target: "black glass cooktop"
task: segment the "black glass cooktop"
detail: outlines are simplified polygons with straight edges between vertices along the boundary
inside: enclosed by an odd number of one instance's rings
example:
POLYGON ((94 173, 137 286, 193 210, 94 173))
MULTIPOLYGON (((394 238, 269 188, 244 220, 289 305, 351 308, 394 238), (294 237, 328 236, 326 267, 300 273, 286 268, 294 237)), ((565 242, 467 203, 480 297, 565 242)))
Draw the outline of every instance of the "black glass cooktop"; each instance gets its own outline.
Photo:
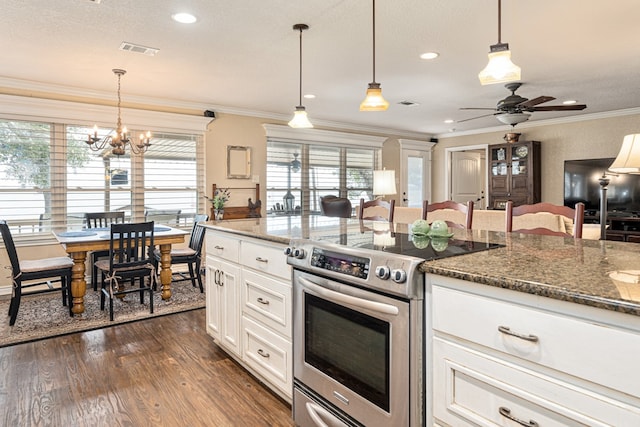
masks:
POLYGON ((346 245, 356 248, 366 249, 386 252, 419 258, 426 260, 431 260, 466 254, 493 249, 506 246, 501 244, 484 242, 463 240, 452 238, 434 238, 418 237, 404 233, 391 233, 379 238, 368 239, 366 242, 354 235, 354 241, 350 243, 347 236, 346 245))

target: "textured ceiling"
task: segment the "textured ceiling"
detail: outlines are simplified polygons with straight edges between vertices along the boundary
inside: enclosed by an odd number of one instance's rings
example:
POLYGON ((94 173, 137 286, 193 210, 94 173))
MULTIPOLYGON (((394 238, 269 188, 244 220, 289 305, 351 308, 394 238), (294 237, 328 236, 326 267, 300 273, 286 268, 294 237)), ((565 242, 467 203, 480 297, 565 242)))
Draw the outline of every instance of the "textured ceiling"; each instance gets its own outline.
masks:
MULTIPOLYGON (((395 130, 419 136, 497 127, 509 130, 492 116, 462 123, 444 124, 445 119, 461 120, 487 113, 482 111, 461 111, 459 107, 492 107, 509 93, 502 85, 481 86, 476 75, 486 65, 489 46, 497 42, 497 0, 398 1, 380 0, 376 1, 376 80, 382 84, 384 97, 392 104, 386 112, 365 113, 357 110, 372 76, 372 1, 359 0, 103 0, 98 4, 88 0, 3 0, 0 16, 0 76, 5 84, 15 80, 74 87, 95 95, 113 96, 116 80, 110 69, 121 68, 128 70, 122 81, 122 98, 142 96, 189 103, 213 110, 250 112, 288 120, 298 102, 298 33, 291 28, 296 23, 307 23, 311 28, 303 34, 304 92, 316 94, 316 98, 303 100, 311 120, 318 125, 347 124, 354 127, 395 130), (155 57, 117 50, 123 41, 161 49, 155 57), (174 23, 169 16, 177 11, 189 11, 199 18, 195 25, 174 23), (433 61, 419 60, 419 53, 436 50, 441 56, 433 61), (413 101, 420 105, 402 106, 400 101, 413 101)), ((530 121, 606 112, 640 107, 640 0, 504 0, 502 6, 502 41, 510 44, 513 61, 521 67, 523 85, 517 94, 530 99, 544 94, 558 98, 544 105, 574 99, 589 106, 581 112, 534 112, 530 121)))

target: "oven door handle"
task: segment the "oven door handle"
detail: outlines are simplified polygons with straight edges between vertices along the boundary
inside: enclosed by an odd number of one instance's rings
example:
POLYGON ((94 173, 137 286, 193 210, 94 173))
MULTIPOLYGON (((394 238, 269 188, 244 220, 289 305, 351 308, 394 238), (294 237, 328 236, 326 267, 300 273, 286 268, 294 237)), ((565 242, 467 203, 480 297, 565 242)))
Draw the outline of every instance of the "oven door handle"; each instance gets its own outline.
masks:
POLYGON ((355 306, 361 308, 384 314, 397 316, 399 313, 398 307, 388 304, 368 300, 344 294, 325 288, 303 277, 299 277, 298 280, 305 286, 311 290, 324 297, 335 301, 355 306))

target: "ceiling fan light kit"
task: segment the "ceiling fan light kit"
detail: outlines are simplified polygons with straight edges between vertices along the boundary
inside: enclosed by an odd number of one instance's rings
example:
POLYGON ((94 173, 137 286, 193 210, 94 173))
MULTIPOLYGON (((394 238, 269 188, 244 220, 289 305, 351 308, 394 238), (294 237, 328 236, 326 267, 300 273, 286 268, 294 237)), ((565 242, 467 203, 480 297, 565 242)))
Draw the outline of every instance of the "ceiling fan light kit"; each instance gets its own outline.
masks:
POLYGON ((498 43, 490 46, 490 51, 488 55, 489 61, 486 67, 478 75, 481 85, 484 85, 510 82, 520 80, 521 76, 521 69, 511 61, 511 54, 508 43, 501 43, 501 0, 498 0, 498 43))
POLYGON ((373 78, 371 83, 369 83, 365 98, 360 105, 360 111, 386 111, 390 103, 383 98, 382 93, 381 85, 375 81, 375 0, 373 0, 373 17, 372 21, 373 35, 373 78))
POLYGON ((302 31, 309 29, 309 26, 305 24, 295 24, 293 27, 294 30, 299 31, 299 99, 299 103, 296 107, 293 118, 288 123, 289 126, 293 128, 313 128, 313 124, 309 121, 305 107, 302 104, 302 31))
POLYGON ((503 113, 505 114, 500 114, 495 117, 500 121, 505 124, 514 126, 519 123, 521 123, 528 120, 531 115, 524 113, 503 113))

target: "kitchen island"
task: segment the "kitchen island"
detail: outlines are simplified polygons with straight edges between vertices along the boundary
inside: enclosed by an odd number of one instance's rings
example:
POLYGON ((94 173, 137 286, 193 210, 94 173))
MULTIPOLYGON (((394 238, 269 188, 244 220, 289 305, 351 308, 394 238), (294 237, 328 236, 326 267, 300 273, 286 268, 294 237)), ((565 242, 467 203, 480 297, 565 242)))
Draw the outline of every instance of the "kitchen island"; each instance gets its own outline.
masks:
MULTIPOLYGON (((640 254, 636 245, 621 242, 580 240, 482 231, 453 230, 453 239, 497 243, 504 246, 485 251, 424 262, 419 268, 425 275, 426 402, 427 424, 456 425, 502 424, 505 419, 549 425, 640 425, 640 370, 635 367, 640 348, 640 254)), ((246 220, 211 222, 206 225, 214 231, 235 234, 238 238, 258 239, 282 248, 293 238, 325 239, 333 235, 339 244, 341 236, 362 234, 363 240, 372 235, 382 241, 397 232, 406 233, 408 227, 399 223, 391 228, 385 223, 322 217, 277 217, 246 220)))

